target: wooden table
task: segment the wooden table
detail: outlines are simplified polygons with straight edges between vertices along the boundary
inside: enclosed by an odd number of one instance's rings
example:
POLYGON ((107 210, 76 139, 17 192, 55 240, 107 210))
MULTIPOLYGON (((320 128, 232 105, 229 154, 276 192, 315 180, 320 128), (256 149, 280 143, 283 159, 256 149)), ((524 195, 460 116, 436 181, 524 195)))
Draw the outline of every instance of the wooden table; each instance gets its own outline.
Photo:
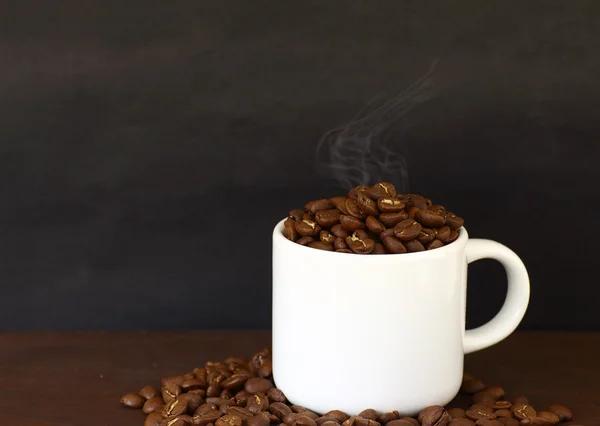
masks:
MULTIPOLYGON (((247 356, 270 343, 270 332, 142 332, 120 333, 88 332, 30 332, 0 334, 0 425, 29 426, 49 425, 98 426, 143 426, 142 411, 128 409, 118 404, 121 394, 138 390, 145 384, 158 385, 161 377, 184 372, 202 364, 209 359, 222 359, 231 355, 247 356)), ((504 387, 510 396, 527 395, 535 406, 546 406, 553 402, 561 402, 571 407, 576 416, 571 424, 600 426, 600 334, 572 333, 516 333, 498 346, 467 356, 466 369, 490 384, 498 384, 504 387)))

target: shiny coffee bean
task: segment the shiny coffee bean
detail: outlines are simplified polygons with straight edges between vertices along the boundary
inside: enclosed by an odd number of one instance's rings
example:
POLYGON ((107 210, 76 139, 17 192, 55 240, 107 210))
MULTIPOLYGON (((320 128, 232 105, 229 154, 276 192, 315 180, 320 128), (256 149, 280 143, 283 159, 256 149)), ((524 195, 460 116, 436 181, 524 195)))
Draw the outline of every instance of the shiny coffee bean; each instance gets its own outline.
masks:
POLYGON ((165 405, 163 409, 162 414, 164 418, 171 417, 180 415, 186 413, 188 408, 187 405, 187 401, 178 397, 178 398, 165 405))
POLYGON ((442 406, 431 406, 424 409, 419 413, 418 418, 419 422, 424 426, 447 426, 450 421, 450 417, 446 411, 442 406))
POLYGON ((159 392, 155 387, 148 385, 142 388, 138 393, 141 396, 147 400, 158 396, 159 392))
POLYGON ((377 200, 377 206, 379 210, 383 213, 398 213, 404 210, 405 204, 401 200, 394 198, 388 197, 384 197, 377 200))
POLYGON ((365 213, 360 209, 358 204, 355 200, 348 198, 345 203, 345 208, 349 215, 353 217, 358 219, 362 219, 366 217, 365 213))
POLYGON ((526 405, 529 404, 529 399, 525 396, 519 396, 510 401, 515 405, 518 404, 522 404, 526 405))
POLYGON ((335 250, 343 249, 347 249, 347 244, 345 243, 345 239, 340 237, 336 237, 333 245, 335 250))
POLYGON ((448 239, 447 244, 451 243, 457 240, 459 236, 459 231, 453 230, 452 230, 448 239))
POLYGON ((295 229, 295 222, 292 218, 287 218, 284 223, 284 233, 285 237, 292 241, 296 241, 298 238, 298 234, 296 230, 295 229))
POLYGON ((177 398, 186 401, 187 407, 189 412, 193 413, 204 401, 202 397, 195 393, 190 392, 186 393, 183 393, 177 398))
POLYGON ((305 237, 316 237, 319 233, 321 231, 321 227, 315 222, 311 220, 306 220, 304 219, 295 223, 295 229, 300 236, 305 237))
POLYGON ((437 230, 437 233, 436 238, 442 242, 443 243, 447 243, 449 242, 451 230, 449 226, 444 226, 437 230))
POLYGON ((400 418, 400 415, 398 411, 394 410, 395 411, 386 412, 379 415, 376 420, 381 424, 386 424, 391 421, 396 420, 400 418))
POLYGON ((390 236, 385 236, 382 241, 387 251, 387 252, 396 254, 405 253, 408 251, 401 241, 394 237, 390 236))
POLYGON ((249 375, 236 373, 221 383, 221 388, 232 390, 236 390, 241 389, 249 377, 249 375))
POLYGON ((315 215, 317 211, 332 209, 335 207, 331 200, 329 199, 321 199, 319 200, 311 201, 305 205, 305 210, 315 215))
POLYGON ((421 210, 417 207, 411 207, 406 209, 407 214, 408 218, 413 219, 415 219, 416 213, 421 210))
POLYGON ((321 226, 326 228, 330 228, 340 222, 340 218, 341 212, 337 209, 331 209, 327 210, 318 211, 315 215, 315 221, 321 226))
POLYGON ((261 393, 266 394, 272 387, 273 389, 273 384, 269 380, 262 378, 258 377, 254 377, 247 380, 244 387, 246 391, 252 394, 261 393))
POLYGON ((148 415, 145 420, 144 425, 145 426, 160 426, 164 419, 163 420, 162 414, 155 412, 153 412, 148 415))
POLYGON ((347 198, 348 197, 342 196, 337 196, 339 197, 335 197, 331 198, 331 200, 337 210, 344 214, 348 214, 347 210, 345 208, 345 202, 347 198))
POLYGON ((358 229, 363 229, 365 228, 365 224, 358 219, 349 215, 341 215, 340 218, 340 222, 342 226, 346 229, 350 231, 354 231, 358 229))
POLYGON ((386 254, 387 252, 387 251, 382 243, 376 242, 375 245, 374 249, 372 253, 375 254, 386 254))
POLYGON ((380 423, 375 420, 365 418, 361 416, 357 416, 355 419, 354 426, 381 426, 380 423))
POLYGON ((154 397, 147 400, 144 404, 142 408, 142 410, 145 414, 149 414, 156 411, 161 412, 162 412, 164 405, 162 398, 158 397, 154 397))
POLYGON ((415 194, 408 194, 402 198, 402 200, 405 204, 407 208, 416 207, 419 209, 423 210, 428 208, 426 199, 423 197, 419 195, 415 194))
POLYGON ((495 419, 491 420, 487 419, 481 419, 476 422, 476 426, 504 426, 499 420, 495 419))
POLYGON ((403 212, 391 213, 383 213, 379 215, 379 219, 382 223, 388 227, 393 227, 400 222, 406 219, 407 219, 408 215, 404 212, 402 211, 403 212))
POLYGON ((215 404, 209 403, 205 403, 201 405, 194 411, 194 415, 202 415, 209 412, 217 411, 217 407, 215 404))
POLYGON ((447 409, 448 413, 452 419, 465 418, 466 416, 465 410, 461 408, 453 408, 448 410, 447 409))
POLYGON ((296 241, 297 244, 306 246, 310 243, 315 241, 314 238, 310 237, 302 237, 296 241))
POLYGON ((328 251, 333 251, 333 244, 324 242, 322 241, 313 241, 315 242, 308 243, 308 247, 310 247, 316 249, 328 251))
POLYGON ((206 391, 206 396, 209 397, 217 397, 219 396, 222 389, 219 383, 211 383, 208 387, 206 391))
POLYGON ((196 415, 196 413, 193 417, 193 424, 196 425, 202 426, 206 426, 211 423, 214 423, 220 417, 220 413, 216 410, 212 410, 200 415, 196 415))
POLYGON ((363 193, 359 193, 357 197, 356 203, 357 203, 360 210, 366 215, 375 216, 379 214, 378 206, 377 202, 376 202, 363 193))
POLYGON ((218 419, 215 423, 215 426, 242 426, 242 419, 235 415, 231 414, 226 414, 218 419))
POLYGON ((418 237, 422 229, 421 225, 413 219, 405 219, 397 224, 394 228, 395 235, 399 240, 404 241, 409 241, 418 237))
POLYGON ((352 188, 348 193, 347 197, 353 200, 356 200, 359 193, 361 193, 366 191, 370 188, 367 186, 361 186, 363 185, 352 188))
POLYGON ((547 420, 553 425, 555 425, 561 422, 561 420, 556 414, 549 411, 540 411, 536 413, 538 417, 547 420))
POLYGON ((497 400, 497 401, 493 403, 491 407, 496 410, 505 409, 510 409, 512 405, 513 404, 509 401, 505 400, 497 400))
POLYGON ((339 410, 331 410, 324 414, 323 417, 330 417, 335 419, 340 424, 347 420, 348 420, 349 416, 345 413, 339 410))
POLYGON ((559 404, 553 404, 546 410, 558 416, 561 422, 564 422, 572 420, 573 415, 570 409, 563 405, 559 404))
POLYGON ((345 238, 351 234, 351 232, 343 227, 341 224, 337 224, 332 227, 330 231, 334 236, 338 237, 345 238))
POLYGON ((163 386, 170 382, 174 383, 179 386, 182 384, 185 379, 186 378, 182 376, 184 375, 179 375, 175 376, 170 376, 164 377, 161 381, 162 386, 163 386))
POLYGON ((385 230, 385 227, 381 221, 380 220, 373 216, 368 216, 365 222, 367 227, 370 231, 375 233, 379 233, 385 230))
POLYGON ((365 409, 358 414, 358 417, 360 417, 371 420, 375 420, 377 417, 377 412, 373 409, 365 409))
POLYGON ((272 388, 268 391, 267 396, 270 402, 286 402, 287 399, 284 393, 279 389, 274 387, 275 388, 272 388))
POLYGON ((249 397, 247 401, 246 408, 252 413, 256 414, 267 409, 269 405, 269 401, 266 395, 262 392, 258 392, 249 397))
POLYGON ((463 382, 463 383, 461 387, 461 392, 469 394, 474 394, 478 392, 480 392, 484 390, 486 386, 481 380, 477 379, 473 379, 463 382))
POLYGON ((447 212, 446 217, 446 225, 448 225, 452 230, 456 230, 463 226, 464 224, 464 219, 458 216, 451 212, 447 212))
POLYGON ((485 419, 491 420, 496 419, 496 416, 493 409, 489 407, 482 406, 478 407, 473 406, 470 410, 466 410, 466 417, 470 419, 475 421, 485 419))
MULTIPOLYGON (((502 387, 498 386, 488 386, 482 390, 484 391, 482 392, 486 392, 489 394, 493 397, 495 401, 499 401, 503 399, 505 396, 505 391, 502 387)), ((509 404, 511 402, 505 401, 509 404)), ((507 407, 503 407, 501 408, 505 408, 507 407)))
POLYGON ((168 381, 163 385, 161 393, 163 401, 166 403, 168 403, 176 399, 182 392, 181 387, 174 382, 168 381))
POLYGON ((406 248, 409 253, 416 252, 424 251, 425 247, 417 240, 419 239, 415 239, 405 242, 404 244, 406 248))
POLYGON ((476 423, 469 419, 465 418, 458 418, 450 421, 449 426, 476 426, 476 423))
POLYGON ((256 415, 245 420, 245 425, 248 426, 269 426, 271 422, 270 421, 269 417, 265 414, 264 413, 260 413, 256 415))
POLYGON ((129 393, 122 396, 120 401, 124 406, 137 409, 142 407, 146 401, 147 400, 143 397, 135 393, 129 393))
POLYGON ((387 422, 387 426, 420 426, 420 424, 417 420, 410 418, 402 418, 397 420, 393 420, 388 423, 387 422))
POLYGON ((390 236, 395 237, 395 233, 393 228, 390 228, 386 229, 379 234, 379 237, 382 241, 386 236, 390 236))
POLYGON ((430 250, 443 247, 444 245, 444 243, 437 239, 434 240, 428 244, 427 243, 426 249, 429 250, 430 250))
POLYGON ((430 228, 436 228, 441 227, 445 225, 446 219, 442 216, 432 211, 428 210, 420 210, 415 213, 415 219, 424 226, 430 228))
POLYGON ((351 236, 346 238, 346 244, 348 245, 349 249, 358 254, 366 254, 371 253, 374 249, 375 244, 374 240, 367 238, 362 240, 355 232, 351 236))
POLYGON ((392 198, 396 196, 397 193, 395 187, 391 183, 385 182, 380 182, 367 189, 366 193, 371 199, 378 200, 381 198, 386 197, 392 198))
POLYGON ((527 404, 514 404, 511 409, 513 414, 515 418, 521 420, 532 417, 536 417, 537 415, 536 411, 531 405, 527 404))
POLYGON ((290 407, 285 404, 281 402, 274 402, 269 405, 269 411, 275 415, 280 419, 283 420, 288 414, 292 413, 292 411, 290 407))
POLYGON ((205 382, 201 380, 194 378, 187 378, 182 382, 181 387, 184 392, 185 392, 196 389, 200 389, 206 386, 205 382))
POLYGON ((483 391, 473 394, 472 399, 473 403, 478 404, 494 403, 496 400, 490 393, 483 391))
POLYGON ((304 210, 300 209, 291 209, 288 216, 295 221, 303 220, 302 219, 304 214, 304 210))
POLYGON ((338 250, 334 250, 339 253, 353 254, 353 252, 349 249, 336 249, 338 250))

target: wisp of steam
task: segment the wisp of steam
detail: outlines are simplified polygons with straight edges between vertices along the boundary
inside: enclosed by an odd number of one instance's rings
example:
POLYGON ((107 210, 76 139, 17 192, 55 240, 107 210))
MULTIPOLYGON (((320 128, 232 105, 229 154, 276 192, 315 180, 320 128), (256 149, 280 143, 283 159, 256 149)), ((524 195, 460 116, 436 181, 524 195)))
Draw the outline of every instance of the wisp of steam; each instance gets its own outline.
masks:
POLYGON ((407 128, 407 116, 418 107, 435 96, 434 84, 431 77, 437 61, 432 64, 427 73, 402 92, 377 106, 372 100, 353 120, 324 134, 319 142, 316 155, 317 163, 317 170, 337 180, 339 185, 345 189, 360 185, 367 185, 382 181, 392 182, 400 192, 408 192, 409 183, 402 136, 407 128))

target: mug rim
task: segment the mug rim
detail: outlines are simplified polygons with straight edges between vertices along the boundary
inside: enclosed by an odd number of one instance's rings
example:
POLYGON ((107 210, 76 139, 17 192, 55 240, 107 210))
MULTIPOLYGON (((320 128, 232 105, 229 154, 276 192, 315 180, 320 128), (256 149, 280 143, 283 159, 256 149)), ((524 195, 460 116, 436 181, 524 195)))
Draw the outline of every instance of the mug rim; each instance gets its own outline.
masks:
MULTIPOLYGON (((405 253, 387 253, 384 255, 369 256, 359 255, 361 258, 374 259, 388 258, 400 256, 404 259, 418 257, 424 257, 439 255, 453 250, 457 250, 465 247, 468 240, 468 233, 464 226, 458 229, 459 237, 453 242, 442 247, 431 250, 427 250, 419 252, 405 253)), ((338 256, 351 254, 349 253, 341 253, 333 251, 320 250, 298 244, 286 238, 283 232, 284 227, 284 223, 287 219, 287 217, 277 223, 273 232, 273 237, 282 242, 282 244, 288 244, 304 250, 309 250, 320 255, 338 256)), ((358 253, 350 253, 355 255, 358 253)))

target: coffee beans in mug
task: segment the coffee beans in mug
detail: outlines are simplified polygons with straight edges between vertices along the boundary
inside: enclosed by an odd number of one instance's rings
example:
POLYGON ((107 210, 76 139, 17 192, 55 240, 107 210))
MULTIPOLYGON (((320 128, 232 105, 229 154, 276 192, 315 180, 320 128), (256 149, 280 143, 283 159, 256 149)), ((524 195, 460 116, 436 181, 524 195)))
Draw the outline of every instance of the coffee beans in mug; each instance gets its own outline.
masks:
MULTIPOLYGON (((172 376, 162 379, 162 392, 151 386, 144 387, 137 393, 127 393, 121 399, 121 403, 128 408, 142 408, 147 416, 143 426, 266 426, 278 424, 289 426, 527 426, 550 426, 572 420, 573 415, 570 409, 561 404, 554 404, 544 409, 536 410, 526 397, 509 398, 501 386, 488 386, 468 373, 464 375, 461 393, 471 395, 472 405, 448 408, 439 406, 426 407, 415 417, 402 417, 398 411, 379 413, 368 407, 356 416, 350 416, 342 411, 334 409, 320 416, 306 407, 295 405, 288 401, 283 391, 275 387, 272 378, 270 349, 263 349, 248 360, 231 357, 222 362, 208 361, 205 366, 179 376, 172 376)), ((369 235, 366 231, 359 230, 351 234, 362 240, 368 239, 369 235)), ((384 238, 395 238, 386 234, 384 238)))

